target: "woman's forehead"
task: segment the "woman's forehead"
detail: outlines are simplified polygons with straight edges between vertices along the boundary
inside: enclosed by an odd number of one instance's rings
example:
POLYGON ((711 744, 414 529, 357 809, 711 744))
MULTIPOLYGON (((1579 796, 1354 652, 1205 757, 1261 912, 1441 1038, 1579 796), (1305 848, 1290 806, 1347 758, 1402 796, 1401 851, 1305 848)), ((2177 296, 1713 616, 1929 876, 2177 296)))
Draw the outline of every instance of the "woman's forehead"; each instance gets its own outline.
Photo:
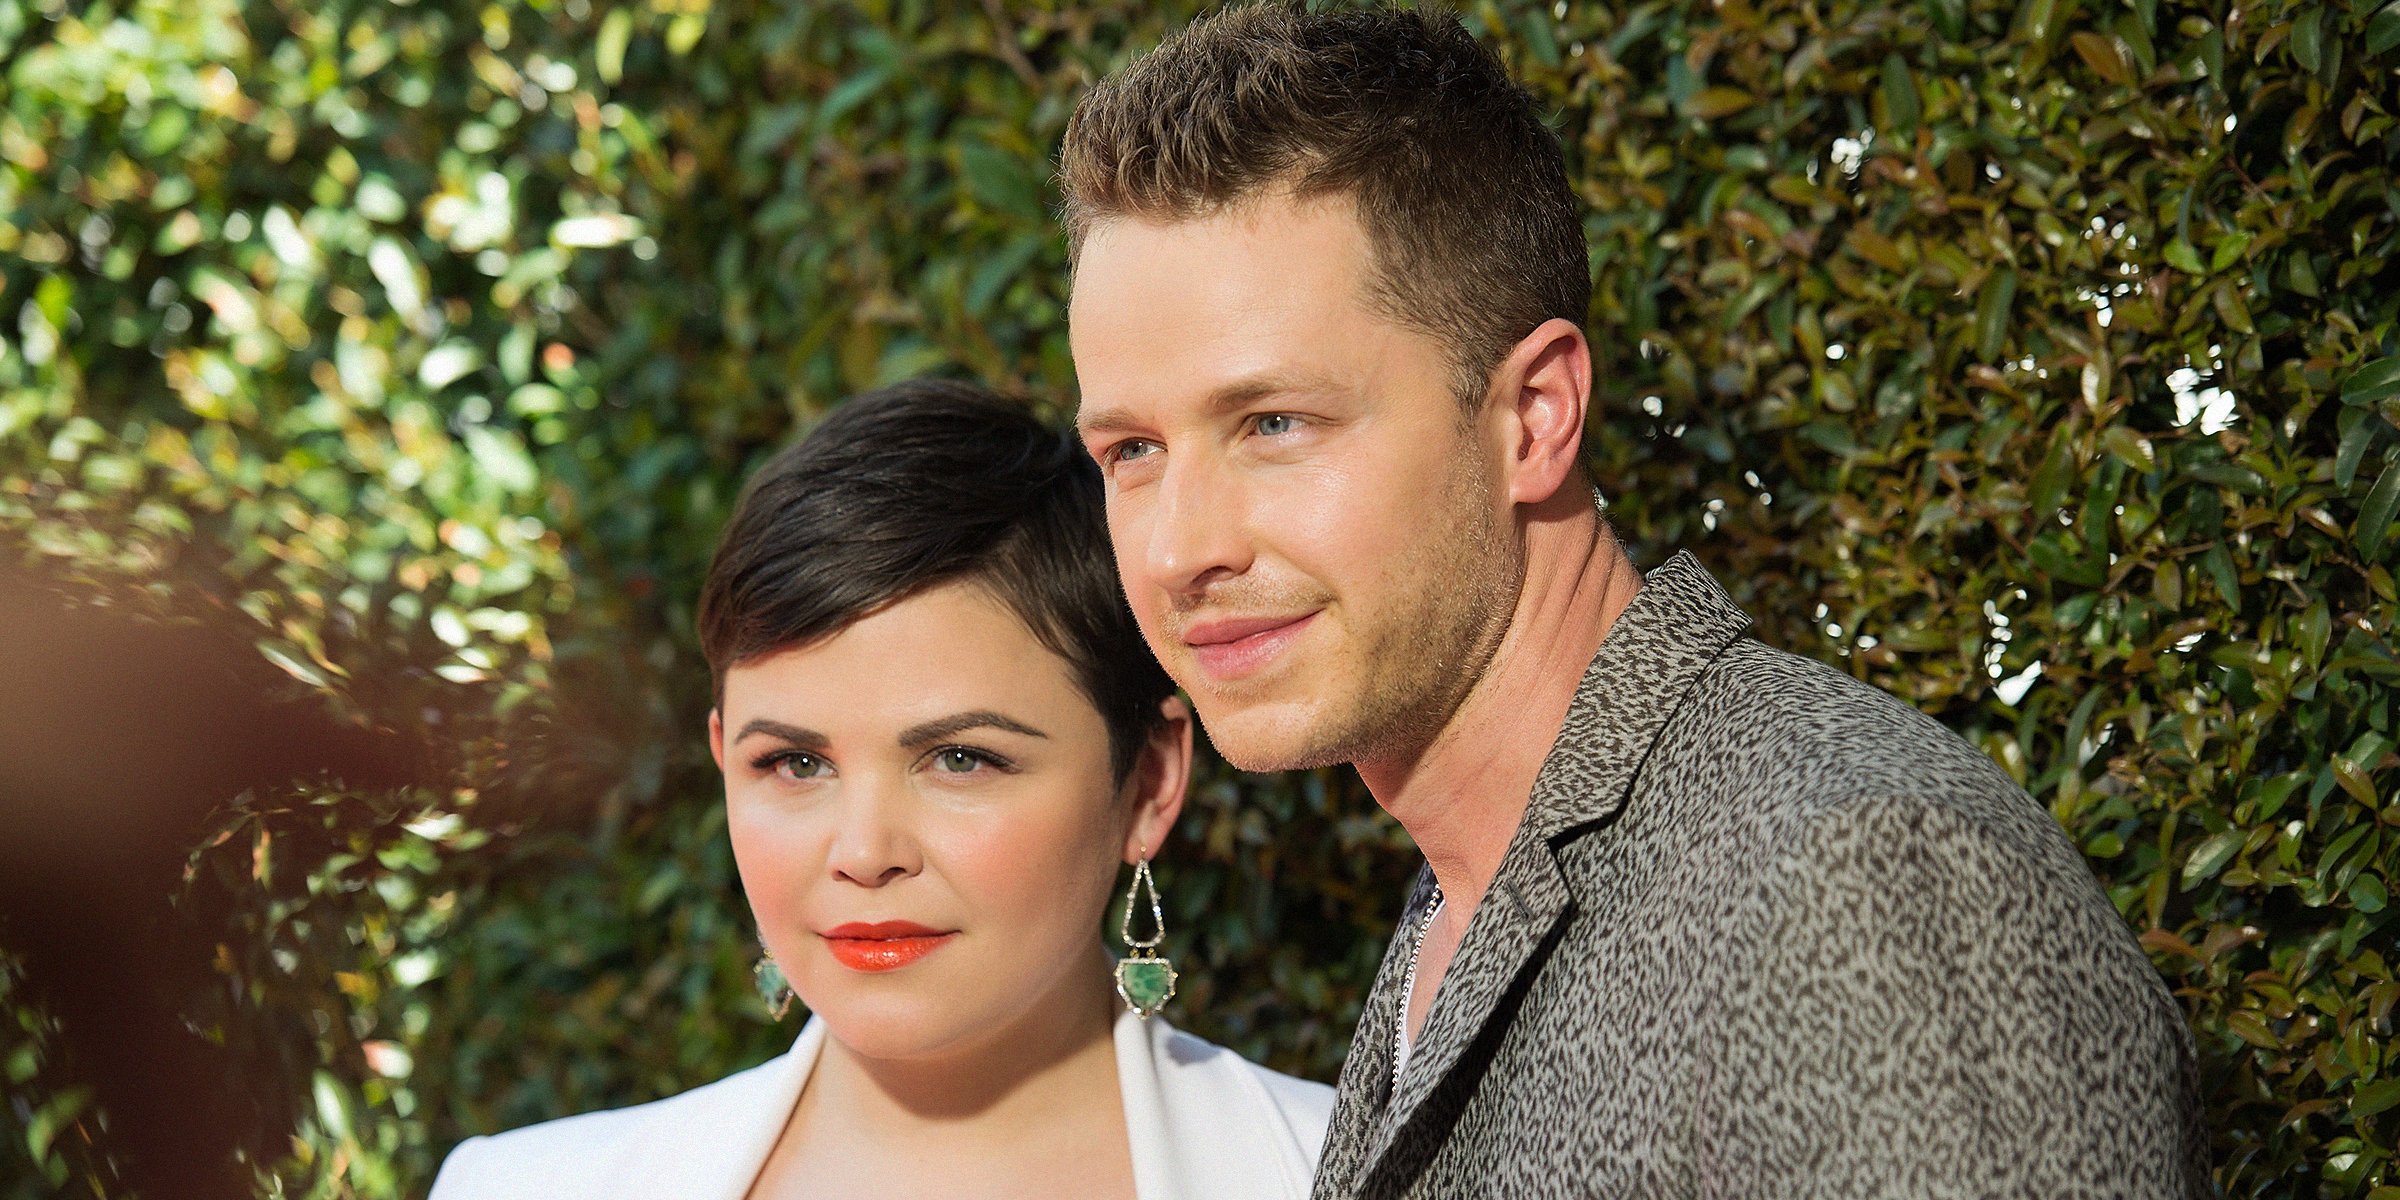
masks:
POLYGON ((1095 729, 1100 718, 1077 686, 1070 665, 1038 639, 1018 615, 979 584, 959 580, 926 589, 871 612, 823 639, 770 652, 732 666, 726 673, 722 712, 729 735, 755 719, 774 719, 834 733, 833 725, 861 732, 877 729, 900 730, 962 711, 1043 713, 1055 725, 1081 707, 1095 729))

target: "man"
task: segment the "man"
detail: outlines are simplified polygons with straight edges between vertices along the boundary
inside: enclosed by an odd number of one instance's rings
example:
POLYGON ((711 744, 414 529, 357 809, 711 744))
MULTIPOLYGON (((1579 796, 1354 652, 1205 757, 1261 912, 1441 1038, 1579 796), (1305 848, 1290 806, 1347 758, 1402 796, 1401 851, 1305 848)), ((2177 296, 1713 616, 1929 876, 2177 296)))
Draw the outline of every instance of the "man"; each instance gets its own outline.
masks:
POLYGON ((1310 14, 1282 6, 1232 10, 1201 21, 1086 95, 1068 131, 1061 169, 1076 274, 1070 316, 1084 442, 1106 472, 1114 553, 1138 624, 1228 760, 1251 771, 1350 763, 1426 854, 1344 1069, 1317 1196, 2186 1196, 2206 1189, 2188 1038, 2170 997, 2061 830, 2003 772, 1957 737, 1881 692, 1743 637, 1747 620, 1688 553, 1641 577, 1601 516, 1577 455, 1591 383, 1587 261, 1559 147, 1527 94, 1449 17, 1401 11, 1310 14))

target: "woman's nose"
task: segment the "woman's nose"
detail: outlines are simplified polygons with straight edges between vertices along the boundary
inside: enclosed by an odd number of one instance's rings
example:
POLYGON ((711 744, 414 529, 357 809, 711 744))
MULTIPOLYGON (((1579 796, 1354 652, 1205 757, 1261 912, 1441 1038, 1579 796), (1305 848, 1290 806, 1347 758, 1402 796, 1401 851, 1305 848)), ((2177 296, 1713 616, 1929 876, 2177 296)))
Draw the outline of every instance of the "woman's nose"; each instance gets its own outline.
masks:
POLYGON ((865 887, 879 887, 920 872, 923 859, 916 840, 908 826, 909 801, 903 788, 871 782, 848 789, 829 853, 829 865, 836 878, 865 887))

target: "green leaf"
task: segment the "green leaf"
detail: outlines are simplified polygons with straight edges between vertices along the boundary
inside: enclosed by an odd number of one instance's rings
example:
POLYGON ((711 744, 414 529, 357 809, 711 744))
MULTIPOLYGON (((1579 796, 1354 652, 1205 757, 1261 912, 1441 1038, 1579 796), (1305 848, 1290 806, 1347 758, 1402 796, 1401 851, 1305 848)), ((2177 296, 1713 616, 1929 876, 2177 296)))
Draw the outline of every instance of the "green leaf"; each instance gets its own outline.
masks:
POLYGON ((2047 43, 2053 33, 2060 0, 2023 0, 2012 24, 2012 35, 2019 40, 2037 45, 2047 43))
POLYGON ((1897 54, 1890 54, 1884 59, 1881 70, 1881 88, 1891 131, 1896 135, 1912 134, 1921 120, 1921 104, 1913 77, 1905 61, 1897 54))
POLYGON ((1036 219, 1042 216, 1039 185, 1022 157, 980 141, 965 141, 958 147, 962 172, 969 190, 978 201, 990 208, 1036 219))
POLYGON ((2389 897, 2385 884, 2373 874, 2361 873, 2351 884, 2348 894, 2353 904, 2359 911, 2370 914, 2379 913, 2386 907, 2389 897))
POLYGON ((2281 1050, 2284 1044, 2257 1013, 2245 1010, 2229 1014, 2225 1019, 2225 1027, 2244 1041, 2261 1049, 2281 1050))
POLYGON ((2383 7, 2368 23, 2365 40, 2366 53, 2370 56, 2380 56, 2400 45, 2400 1, 2383 7))
POLYGON ((2228 828, 2208 837, 2196 847, 2187 861, 2181 876, 2182 889, 2189 890, 2218 873, 2241 847, 2247 835, 2247 831, 2239 828, 2228 828))
POLYGON ((2375 414, 2362 411, 2343 412, 2342 431, 2337 445, 2333 478, 2336 487, 2346 490, 2351 486, 2364 459, 2370 449, 2380 438, 2387 424, 2375 414))
POLYGON ((2114 39, 2105 34, 2088 31, 2080 31, 2070 36, 2070 44, 2090 68, 2108 82, 2122 86, 2131 84, 2134 79, 2132 69, 2114 39))
POLYGON ((1977 358, 1986 362, 1998 361, 2006 344, 2011 307, 2018 287, 2017 274, 2013 269, 2003 267, 1995 272, 1991 279, 1987 280, 1978 303, 1975 322, 1977 358))
POLYGON ((595 57, 598 73, 604 83, 613 86, 621 82, 624 56, 629 43, 633 16, 628 8, 618 7, 611 9, 603 19, 595 44, 595 57))
POLYGON ((1696 119, 1709 120, 1727 116, 1747 109, 1756 103, 1754 95, 1740 89, 1727 87, 1710 87, 1693 94, 1682 107, 1686 115, 1696 119))
POLYGON ((2197 275, 2206 273, 2196 250, 2189 242, 2177 237, 2166 244, 2162 255, 2169 265, 2187 273, 2197 275))
POLYGON ((2346 758, 2336 756, 2329 764, 2338 785, 2362 805, 2372 808, 2377 798, 2373 783, 2364 769, 2346 758))
POLYGON ((2239 578, 2227 547, 2221 542, 2212 546, 2202 557, 2202 563, 2228 608, 2238 612, 2241 604, 2239 578))
POLYGON ((2155 469, 2157 464, 2156 452, 2151 442, 2134 430, 2123 426, 2111 426, 2103 436, 2103 445, 2113 455, 2137 471, 2147 473, 2155 469))
POLYGON ((2293 20, 2289 44, 2295 62, 2305 71, 2315 73, 2322 67, 2324 59, 2324 36, 2323 21, 2315 7, 2300 7, 2293 20))
POLYGON ((2349 405, 2371 405, 2387 397, 2400 395, 2400 355, 2393 355, 2364 365, 2345 380, 2341 392, 2342 402, 2349 405))
POLYGON ((2353 535, 2353 539, 2363 557, 2371 561, 2379 559, 2390 533, 2396 510, 2400 510, 2400 458, 2388 460, 2385 468, 2363 502, 2353 535))
POLYGON ((2354 1118, 2361 1118, 2375 1115, 2400 1105, 2400 1079, 2386 1079, 2360 1089, 2351 1101, 2350 1110, 2354 1118))
POLYGON ((2238 262, 2252 241, 2251 235, 2246 232, 2236 232, 2219 241, 2214 249, 2209 270, 2213 273, 2223 272, 2238 262))
POLYGON ((463 441, 478 467, 495 483, 509 492, 526 493, 533 491, 539 479, 532 460, 515 434, 472 424, 463 431, 463 441))
POLYGON ((2080 464, 2075 453, 2074 434, 2063 426, 2052 434, 2050 448, 2028 487, 2027 503, 2029 520, 2037 528, 2047 525, 2059 508, 2067 487, 2080 464))
POLYGON ((92 1094, 87 1088, 73 1087, 58 1092, 34 1112, 25 1132, 25 1147, 36 1161, 49 1157, 58 1133, 67 1128, 89 1103, 92 1094))

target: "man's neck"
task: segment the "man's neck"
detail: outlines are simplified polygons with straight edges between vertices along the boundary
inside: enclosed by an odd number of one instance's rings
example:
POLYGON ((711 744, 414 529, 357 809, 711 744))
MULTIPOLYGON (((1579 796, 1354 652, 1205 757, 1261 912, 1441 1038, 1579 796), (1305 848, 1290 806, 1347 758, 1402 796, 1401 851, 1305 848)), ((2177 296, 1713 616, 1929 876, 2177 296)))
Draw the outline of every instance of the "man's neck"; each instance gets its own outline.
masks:
POLYGON ((1427 859, 1445 898, 1446 918, 1461 930, 1489 888, 1527 807, 1533 784, 1557 736, 1582 677, 1608 631, 1641 586, 1639 573, 1599 517, 1586 490, 1570 486, 1533 511, 1526 530, 1526 576, 1508 628, 1481 677, 1443 728, 1418 752, 1398 760, 1357 763, 1361 777, 1380 805, 1406 828, 1427 859))

